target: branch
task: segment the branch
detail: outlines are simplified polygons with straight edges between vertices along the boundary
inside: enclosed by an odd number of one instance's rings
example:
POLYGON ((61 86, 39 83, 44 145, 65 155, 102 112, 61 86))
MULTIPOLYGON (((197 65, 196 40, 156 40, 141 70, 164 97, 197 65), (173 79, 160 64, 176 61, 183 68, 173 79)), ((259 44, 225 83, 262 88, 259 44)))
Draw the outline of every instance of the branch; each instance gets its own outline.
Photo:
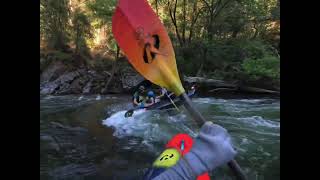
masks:
POLYGON ((202 8, 199 10, 198 11, 196 14, 195 18, 192 18, 192 20, 190 28, 189 38, 188 39, 188 40, 190 44, 191 40, 193 33, 193 29, 194 25, 196 22, 199 16, 202 12, 203 11, 201 10, 205 8, 202 8))
POLYGON ((236 88, 218 88, 210 90, 207 92, 211 92, 224 91, 235 91, 238 89, 236 88))
POLYGON ((177 0, 175 0, 174 11, 174 15, 173 13, 174 16, 175 21, 176 19, 176 14, 177 4, 177 0))
POLYGON ((209 8, 210 9, 211 8, 209 4, 209 3, 204 0, 200 0, 203 2, 204 2, 208 9, 209 8))
MULTIPOLYGON (((173 15, 172 12, 170 4, 170 1, 168 1, 168 4, 169 12, 173 25, 174 25, 178 40, 181 46, 182 46, 182 44, 180 36, 177 25, 176 20, 175 12, 173 15)), ((176 9, 176 3, 175 5, 175 11, 176 9)))

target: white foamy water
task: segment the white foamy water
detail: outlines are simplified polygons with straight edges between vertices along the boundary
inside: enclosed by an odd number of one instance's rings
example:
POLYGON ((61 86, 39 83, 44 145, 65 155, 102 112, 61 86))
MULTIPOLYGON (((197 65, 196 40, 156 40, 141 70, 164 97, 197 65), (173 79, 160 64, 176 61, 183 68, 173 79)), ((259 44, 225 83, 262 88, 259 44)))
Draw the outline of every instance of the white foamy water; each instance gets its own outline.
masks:
POLYGON ((251 116, 253 117, 237 118, 236 119, 248 124, 252 126, 262 126, 270 128, 280 128, 280 122, 273 121, 264 119, 262 117, 258 116, 251 116))
POLYGON ((196 136, 194 130, 186 125, 186 114, 180 114, 173 116, 168 116, 165 111, 158 113, 161 111, 153 111, 139 110, 134 112, 132 116, 127 118, 124 117, 126 111, 121 111, 115 113, 108 118, 103 120, 103 124, 114 129, 113 135, 119 138, 131 136, 132 137, 139 137, 143 138, 146 145, 150 145, 150 143, 155 142, 165 142, 171 138, 174 135, 178 133, 187 133, 192 136, 196 136))
POLYGON ((125 136, 142 137, 142 138, 152 140, 158 136, 162 134, 162 132, 161 132, 158 124, 151 121, 150 112, 146 112, 146 110, 136 110, 138 111, 134 111, 133 115, 130 117, 126 118, 125 115, 126 111, 121 111, 116 113, 112 115, 108 118, 103 121, 103 124, 114 128, 115 130, 114 134, 113 135, 120 138, 125 136))

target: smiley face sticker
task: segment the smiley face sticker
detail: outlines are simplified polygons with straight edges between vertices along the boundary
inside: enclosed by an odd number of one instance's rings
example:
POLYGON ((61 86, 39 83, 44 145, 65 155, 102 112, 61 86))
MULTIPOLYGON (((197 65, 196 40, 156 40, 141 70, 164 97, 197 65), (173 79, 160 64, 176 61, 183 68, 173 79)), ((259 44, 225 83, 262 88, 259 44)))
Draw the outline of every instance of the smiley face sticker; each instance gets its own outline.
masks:
POLYGON ((179 161, 180 157, 180 156, 179 152, 175 149, 166 149, 166 150, 162 152, 158 158, 154 161, 153 165, 154 167, 163 168, 168 168, 173 166, 179 161))

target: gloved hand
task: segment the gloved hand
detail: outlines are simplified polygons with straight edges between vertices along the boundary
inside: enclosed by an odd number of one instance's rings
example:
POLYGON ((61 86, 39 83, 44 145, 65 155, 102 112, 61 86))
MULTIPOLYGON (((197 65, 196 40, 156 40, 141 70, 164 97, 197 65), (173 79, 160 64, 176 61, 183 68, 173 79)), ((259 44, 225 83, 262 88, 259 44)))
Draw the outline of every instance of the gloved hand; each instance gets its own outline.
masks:
POLYGON ((195 140, 192 148, 190 152, 186 155, 184 157, 187 162, 193 171, 197 176, 214 169, 219 166, 224 165, 235 157, 236 153, 232 146, 230 137, 226 129, 218 125, 215 125, 211 122, 206 122, 202 127, 198 136, 195 140))
POLYGON ((141 109, 145 108, 144 107, 144 104, 143 103, 139 103, 138 107, 141 109))

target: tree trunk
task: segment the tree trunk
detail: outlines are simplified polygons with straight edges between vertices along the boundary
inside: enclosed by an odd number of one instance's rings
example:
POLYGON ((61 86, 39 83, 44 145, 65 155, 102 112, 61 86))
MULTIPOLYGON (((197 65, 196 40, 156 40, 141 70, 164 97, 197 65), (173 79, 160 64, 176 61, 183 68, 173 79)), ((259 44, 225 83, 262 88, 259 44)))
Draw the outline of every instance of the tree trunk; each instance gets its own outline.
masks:
POLYGON ((201 63, 200 67, 197 72, 197 75, 195 76, 199 76, 197 77, 201 76, 202 70, 203 72, 203 67, 206 62, 207 48, 204 48, 203 51, 203 58, 201 59, 203 59, 201 63))
POLYGON ((202 71, 204 63, 202 62, 196 74, 197 77, 201 76, 202 71))
POLYGON ((280 92, 266 89, 252 87, 240 85, 223 81, 221 80, 209 79, 201 77, 184 77, 184 82, 189 84, 196 83, 200 86, 208 90, 205 92, 210 92, 227 91, 231 91, 248 93, 261 94, 270 94, 278 96, 280 95, 280 92))
POLYGON ((232 33, 232 38, 236 38, 239 31, 238 30, 234 30, 232 33))
POLYGON ((76 44, 75 50, 75 54, 78 55, 79 53, 79 47, 80 35, 79 24, 77 24, 76 33, 75 46, 76 44))
POLYGON ((175 28, 176 33, 180 46, 183 47, 183 42, 182 42, 180 34, 178 28, 176 18, 176 12, 177 4, 177 0, 175 0, 173 13, 172 11, 170 3, 170 1, 168 1, 168 7, 170 16, 173 24, 175 28))
POLYGON ((158 0, 155 0, 156 13, 158 16, 158 0))
POLYGON ((258 33, 258 28, 256 27, 256 23, 254 23, 254 27, 253 28, 255 31, 253 36, 252 39, 255 39, 257 37, 258 33))
POLYGON ((196 22, 198 17, 201 12, 200 9, 198 12, 197 9, 197 4, 198 0, 195 0, 194 4, 193 5, 193 11, 191 13, 191 23, 189 32, 188 43, 191 44, 191 42, 194 30, 194 26, 196 22))
POLYGON ((108 89, 109 85, 113 78, 117 68, 117 62, 119 58, 120 53, 120 49, 118 45, 117 46, 116 56, 112 66, 111 75, 108 80, 105 86, 105 89, 108 93, 108 89))
POLYGON ((204 1, 206 5, 209 9, 209 18, 207 28, 208 37, 211 41, 213 37, 213 23, 215 18, 219 15, 222 10, 231 0, 226 0, 224 4, 222 1, 223 0, 218 0, 215 4, 214 2, 216 1, 212 0, 211 3, 211 5, 205 1, 204 1))
POLYGON ((185 41, 186 37, 185 39, 186 24, 186 0, 183 0, 183 25, 182 34, 183 42, 185 45, 185 41))

